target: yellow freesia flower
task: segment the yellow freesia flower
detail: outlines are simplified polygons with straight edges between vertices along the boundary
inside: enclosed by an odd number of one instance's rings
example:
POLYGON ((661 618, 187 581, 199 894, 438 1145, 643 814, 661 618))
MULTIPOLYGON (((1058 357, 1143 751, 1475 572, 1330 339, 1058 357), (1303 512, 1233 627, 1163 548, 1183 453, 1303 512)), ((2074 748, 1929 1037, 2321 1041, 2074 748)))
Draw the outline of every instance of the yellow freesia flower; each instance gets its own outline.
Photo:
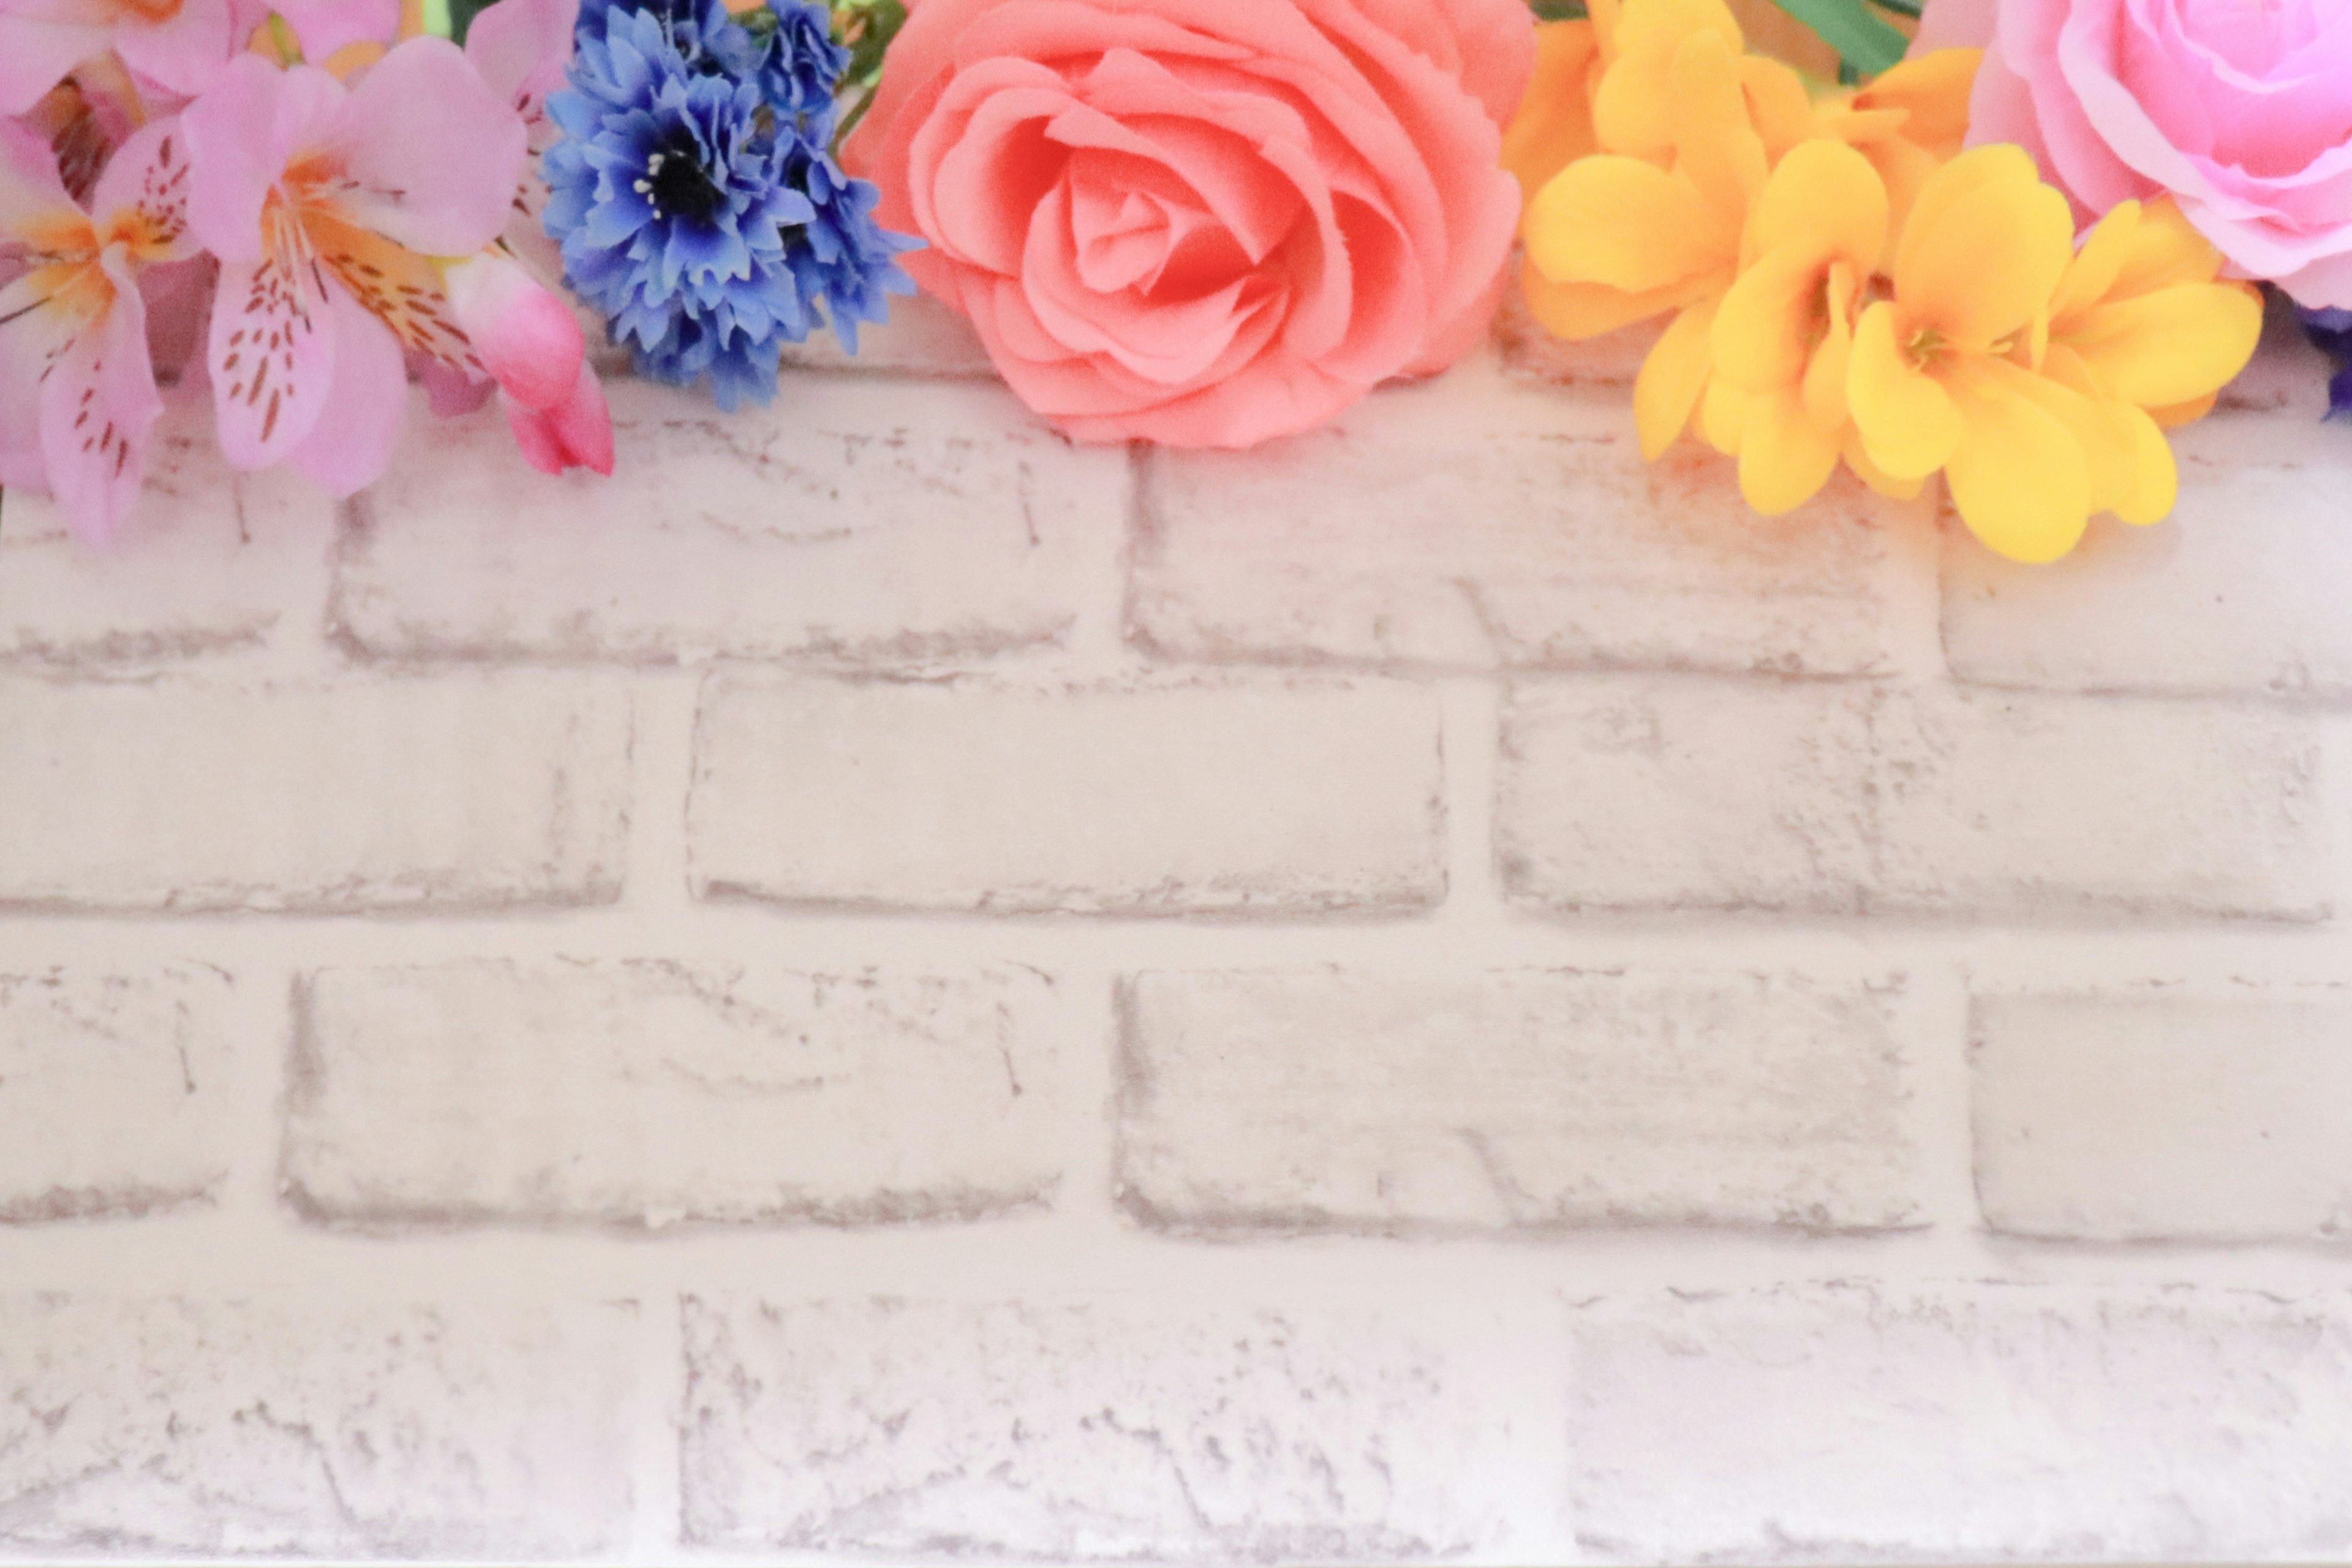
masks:
MULTIPOLYGON (((1668 311, 1678 313, 1644 363, 1634 389, 1635 413, 1644 454, 1654 458, 1679 436, 1706 391, 1710 361, 1708 336, 1717 306, 1737 275, 1748 207, 1767 178, 1766 152, 1750 121, 1732 47, 1717 29, 1698 27, 1680 37, 1660 97, 1675 128, 1672 163, 1664 168, 1639 157, 1608 153, 1578 160, 1546 184, 1528 206, 1524 224, 1528 301, 1538 319, 1558 336, 1586 338, 1668 311)), ((1628 53, 1611 68, 1604 84, 1630 67, 1646 71, 1647 60, 1628 53)), ((1622 42, 1637 7, 1629 2, 1618 34, 1622 42)), ((1685 4, 1686 0, 1641 0, 1652 5, 1685 4)))
POLYGON ((2072 216, 2064 196, 2040 182, 2032 159, 2019 147, 1997 144, 1966 152, 1926 182, 1896 244, 1892 268, 1893 298, 1868 306, 1856 325, 1847 384, 1850 405, 1866 462, 1897 479, 1923 479, 1942 468, 1961 520, 1991 549, 2017 560, 2046 563, 2070 551, 2107 498, 2097 489, 2084 437, 2098 438, 2091 400, 2019 362, 2047 318, 2051 300, 2074 260, 2072 216))
POLYGON ((1814 105, 1814 133, 1835 138, 1859 149, 1877 172, 1888 194, 1893 232, 1899 234, 1926 180, 1961 153, 1969 123, 1969 105, 1983 51, 1954 47, 1910 57, 1861 89, 1833 93, 1814 105))
POLYGON ((1612 37, 1617 0, 1591 0, 1588 17, 1538 25, 1536 65, 1517 112, 1504 136, 1500 163, 1517 180, 1526 201, 1569 163, 1601 151, 1593 122, 1592 101, 1601 79, 1614 56, 1612 37))
POLYGON ((1706 422, 1710 439, 1728 434, 1728 454, 1738 456, 1742 493, 1758 512, 1779 516, 1817 495, 1853 441, 1846 392, 1854 320, 1886 244, 1889 198, 1871 162, 1844 142, 1822 139, 1795 146, 1773 171, 1754 205, 1743 241, 1747 264, 1722 300, 1710 330, 1713 373, 1706 422))

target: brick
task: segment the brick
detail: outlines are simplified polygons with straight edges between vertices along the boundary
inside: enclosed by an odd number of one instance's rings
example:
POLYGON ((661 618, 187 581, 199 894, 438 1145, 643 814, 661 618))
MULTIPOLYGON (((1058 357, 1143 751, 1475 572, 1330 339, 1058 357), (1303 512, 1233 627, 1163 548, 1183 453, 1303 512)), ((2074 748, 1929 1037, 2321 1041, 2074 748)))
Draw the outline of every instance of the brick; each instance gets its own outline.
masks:
POLYGON ((631 1313, 618 1308, 424 1310, 399 1306, 17 1295, 0 1298, 0 1551, 137 1556, 574 1558, 610 1552, 626 1542, 632 1488, 623 1414, 629 1385, 631 1313))
POLYGON ((2172 520, 2148 530, 2104 523, 2074 554, 2053 566, 2035 568, 2002 562, 1962 536, 1951 536, 1944 571, 1944 638, 1952 669, 1965 679, 2006 687, 2197 694, 2269 692, 2338 699, 2352 693, 2352 631, 2335 587, 2352 575, 2352 538, 2343 527, 2344 497, 2352 494, 2352 447, 2317 436, 2299 415, 2220 416, 2174 434, 2183 486, 2172 520))
POLYGON ((1552 1393, 1539 1422, 1523 1415, 1531 1369, 1495 1356, 1486 1365, 1375 1321, 1215 1310, 1180 1316, 1131 1302, 976 1304, 835 1301, 800 1305, 688 1300, 686 1310, 688 1381, 682 1478, 685 1540, 697 1547, 934 1558, 1403 1561, 1486 1551, 1558 1483, 1527 1463, 1530 1443, 1548 1443, 1559 1406, 1552 1393))
POLYGON ((1540 384, 1591 385, 1615 389, 1631 388, 1643 363, 1661 334, 1663 322, 1645 322, 1585 341, 1572 342, 1555 337, 1535 320, 1519 288, 1507 289, 1496 318, 1494 334, 1502 367, 1514 378, 1540 384))
POLYGON ((263 646, 289 617, 318 617, 318 583, 332 540, 336 508, 329 498, 288 470, 237 476, 218 452, 209 395, 184 389, 167 394, 166 411, 157 426, 144 493, 112 542, 96 548, 75 540, 49 498, 13 489, 0 505, 0 662, 63 666, 107 661, 148 663, 245 651, 263 646))
POLYGON ((467 676, 439 681, 227 682, 164 678, 140 683, 66 685, 22 678, 0 682, 0 906, 135 910, 476 909, 604 902, 617 896, 625 834, 630 721, 625 693, 539 677, 488 679, 467 676))
POLYGON ((1585 1552, 1606 1562, 1790 1562, 2336 1560, 2352 1543, 2342 1479, 2352 1465, 2352 1323, 2344 1292, 2290 1299, 2217 1290, 2114 1291, 1965 1286, 1786 1286, 1762 1290, 1606 1302, 1574 1313, 1570 1428, 1572 1511, 1585 1552))
POLYGON ((1157 451, 1148 462, 1129 616, 1133 635, 1158 656, 1180 660, 1397 665, 1469 668, 1654 668, 1850 675, 1885 666, 1892 618, 1889 508, 1844 482, 1795 518, 1760 520, 1745 508, 1721 461, 1690 449, 1645 465, 1623 408, 1454 380, 1383 393, 1346 412, 1330 430, 1246 453, 1157 451))
POLYGON ((701 962, 479 963, 320 973, 307 986, 289 1089, 285 1174, 297 1209, 329 1223, 578 1222, 654 1227, 677 1221, 868 1223, 973 1218, 1044 1203, 1060 1174, 1054 1111, 1058 1041, 1053 985, 1030 971, 985 971, 956 975, 818 975, 701 962))
POLYGON ((1402 912, 1433 905, 1444 893, 1437 700, 1431 689, 1377 681, 1175 684, 1046 690, 969 682, 942 685, 858 684, 719 673, 709 679, 699 721, 690 824, 692 878, 698 895, 815 905, 1032 912, 1318 914, 1402 912))
POLYGON ((1872 865, 1870 807, 1872 688, 1845 684, 1622 679, 1517 685, 1506 700, 1496 836, 1498 866, 1506 889, 1522 901, 1556 909, 1702 908, 1846 913, 1859 910, 1872 865))
POLYGON ((2200 703, 1979 694, 1889 705, 1879 724, 1882 882, 1874 908, 1931 913, 1970 911, 2030 919, 2066 913, 2313 921, 2328 913, 2326 823, 2316 731, 2307 722, 2275 711, 2200 703))
POLYGON ((1331 973, 1156 973, 1137 977, 1127 994, 1119 1172, 1126 1205, 1150 1225, 1180 1231, 1345 1230, 1400 1234, 1681 1223, 1861 1231, 1902 1226, 1917 1218, 1916 1152, 1904 1125, 1905 1070, 1885 988, 1738 973, 1517 972, 1425 978, 1331 973))
POLYGON ((169 965, 142 973, 104 973, 81 969, 0 975, 0 1225, 105 1215, 136 1215, 213 1201, 236 1153, 223 1121, 236 1056, 232 984, 223 973, 200 966, 169 965))
POLYGON ((810 375, 792 378, 773 407, 718 414, 703 395, 625 381, 611 388, 618 455, 615 476, 550 479, 522 464, 495 408, 466 420, 418 422, 408 449, 370 497, 371 525, 353 538, 339 563, 332 610, 338 634, 364 654, 401 658, 530 658, 665 663, 721 655, 884 668, 1002 653, 1061 642, 1086 604, 1108 596, 1129 509, 1130 471, 1123 451, 1073 449, 993 386, 810 375))
POLYGON ((886 323, 861 323, 857 330, 859 349, 853 355, 828 329, 812 332, 803 343, 783 345, 783 363, 807 368, 950 377, 994 377, 994 365, 966 318, 929 294, 891 298, 886 323))
POLYGON ((1506 705, 1496 838, 1504 885, 1520 901, 1549 909, 1756 909, 1797 912, 2317 920, 2329 910, 2316 731, 2292 714, 2213 704, 1901 689, 1851 683, 1756 683, 1624 679, 1517 686, 1506 705))
POLYGON ((1978 996, 1973 1005, 1972 1050, 1978 1189, 1987 1224, 2000 1233, 2080 1240, 2286 1241, 2343 1238, 2352 1234, 2352 997, 2339 987, 2263 988, 2214 997, 2160 991, 2137 994, 2000 994, 1978 996))

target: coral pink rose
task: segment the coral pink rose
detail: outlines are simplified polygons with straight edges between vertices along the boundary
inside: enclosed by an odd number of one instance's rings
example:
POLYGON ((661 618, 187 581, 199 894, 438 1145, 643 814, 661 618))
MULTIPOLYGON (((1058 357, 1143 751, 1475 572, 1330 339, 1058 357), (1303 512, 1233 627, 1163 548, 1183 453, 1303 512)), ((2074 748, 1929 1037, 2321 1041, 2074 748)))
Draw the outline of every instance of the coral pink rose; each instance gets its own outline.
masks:
POLYGON ((2071 194, 2084 216, 2102 214, 2122 200, 2171 192, 2190 221, 2247 277, 2277 281, 2307 306, 2352 306, 2352 4, 2345 0, 1933 0, 1923 26, 1922 42, 1987 44, 1989 51, 1971 103, 1970 143, 2018 142, 2035 153, 2049 177, 2071 194))
POLYGON ((1525 0, 922 0, 897 39, 873 110, 850 140, 845 162, 880 185, 882 222, 922 235, 930 247, 904 258, 919 283, 969 315, 1011 387, 1079 438, 1236 447, 1315 426, 1389 376, 1441 367, 1476 341, 1497 293, 1520 206, 1516 183, 1498 168, 1500 138, 1533 65, 1534 28, 1525 0))

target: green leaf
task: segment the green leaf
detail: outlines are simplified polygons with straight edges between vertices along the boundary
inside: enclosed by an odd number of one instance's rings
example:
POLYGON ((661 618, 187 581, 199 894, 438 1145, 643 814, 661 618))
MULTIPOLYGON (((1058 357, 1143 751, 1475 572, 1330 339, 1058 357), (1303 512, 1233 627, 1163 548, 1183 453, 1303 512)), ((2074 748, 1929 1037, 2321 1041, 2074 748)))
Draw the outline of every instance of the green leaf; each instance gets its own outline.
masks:
POLYGON ((888 47, 908 18, 903 0, 839 0, 833 12, 835 38, 849 48, 851 58, 840 80, 840 96, 846 105, 838 122, 834 146, 837 148, 870 108, 888 47))
POLYGON ((1530 6, 1538 20, 1544 22, 1585 19, 1589 14, 1584 0, 1529 0, 1530 6))
POLYGON ((1776 5, 1811 30, 1835 52, 1846 65, 1864 78, 1874 77, 1902 61, 1909 41, 1895 28, 1872 13, 1863 0, 1772 0, 1776 5))
POLYGON ((489 5, 494 0, 447 0, 449 27, 448 37, 462 46, 473 18, 489 5))

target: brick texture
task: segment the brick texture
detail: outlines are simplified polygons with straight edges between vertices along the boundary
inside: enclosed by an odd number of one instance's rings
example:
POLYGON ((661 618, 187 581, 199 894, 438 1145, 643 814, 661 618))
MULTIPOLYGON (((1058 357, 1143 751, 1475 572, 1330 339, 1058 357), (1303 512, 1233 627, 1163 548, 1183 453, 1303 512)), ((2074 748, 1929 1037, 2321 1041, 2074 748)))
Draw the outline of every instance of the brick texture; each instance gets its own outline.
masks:
POLYGON ((199 966, 173 965, 133 974, 78 970, 0 975, 0 1225, 99 1216, 131 1216, 213 1201, 240 1152, 223 1117, 239 1050, 231 983, 223 973, 199 966))
POLYGON ((621 1421, 628 1385, 630 1313, 619 1309, 467 1310, 15 1295, 0 1299, 0 1552, 139 1556, 573 1558, 607 1552, 625 1541, 632 1493, 621 1421))
POLYGON ((1875 988, 1828 986, 1751 974, 1513 973, 1418 979, 1357 973, 1144 974, 1129 991, 1120 1171, 1127 1205, 1154 1225, 1183 1229, 1483 1230, 1647 1223, 1767 1225, 1822 1230, 1893 1227, 1916 1215, 1916 1152, 1903 1125, 1904 1072, 1886 994, 1875 988))
POLYGON ((2318 919, 2329 910, 2317 730, 2286 714, 2208 704, 2097 700, 1822 683, 1761 684, 1632 679, 1518 686, 1507 705, 1497 853, 1506 887, 1525 902, 1558 910, 1679 908, 2047 917, 2318 919))
POLYGON ((2263 988, 2221 996, 2158 993, 1985 995, 1974 1003, 1972 1041, 1978 1184, 1987 1223, 2000 1232, 2074 1240, 2339 1240, 2352 1235, 2352 997, 2337 988, 2263 988))
POLYGON ((2342 1291, 2286 1301, 2257 1293, 1790 1285, 1761 1290, 1604 1302, 1572 1313, 1577 1372, 1570 1396, 1572 1512, 1584 1550, 1599 1561, 1794 1563, 1926 1561, 2334 1560, 2352 1547, 2341 1479, 2352 1458, 2352 1298, 2342 1291))
POLYGON ((1748 512, 1710 460, 1691 453, 1645 466, 1622 413, 1528 395, 1465 421, 1463 405, 1433 386, 1396 394, 1350 410, 1338 428, 1246 454, 1159 452, 1149 461, 1130 617, 1136 635, 1157 655, 1181 659, 1423 665, 1444 668, 1659 668, 1848 674, 1878 668, 1888 658, 1888 536, 1867 493, 1844 484, 1800 518, 1767 521, 1748 512))
POLYGON ((285 624, 304 616, 303 590, 319 575, 332 542, 336 507, 323 495, 287 471, 237 476, 218 452, 210 402, 174 391, 155 429, 144 494, 110 545, 96 549, 76 541, 49 498, 16 489, 0 500, 0 663, 66 667, 101 661, 149 663, 261 648, 285 624))
POLYGON ((2154 530, 2103 525, 2074 555, 2050 568, 2008 563, 1956 537, 1945 570, 1944 636, 1953 670, 1966 679, 2011 687, 2189 693, 2273 692, 2336 698, 2352 692, 2352 632, 2336 587, 2352 575, 2352 538, 2341 525, 2343 498, 2352 494, 2352 445, 2315 437, 2300 420, 2229 416, 2177 433, 2183 490, 2173 520, 2154 530))
POLYGON ((863 1223, 976 1217, 1045 1202, 1058 1180, 1054 1117, 1058 1058, 1054 987, 1027 970, 947 975, 811 974, 699 962, 521 964, 484 961, 435 968, 324 972, 307 985, 292 1073, 286 1161, 288 1186, 299 1209, 333 1223, 551 1221, 656 1226, 676 1221, 863 1223))
POLYGON ((1129 508, 1129 468, 1123 452, 1072 449, 997 388, 840 377, 810 383, 768 409, 719 415, 700 396, 628 382, 614 387, 617 474, 551 480, 520 462, 497 409, 461 421, 415 421, 408 452, 369 499, 370 526, 354 537, 340 560, 332 611, 340 635, 365 653, 406 658, 510 658, 669 662, 719 654, 868 667, 967 658, 1052 644, 1065 637, 1087 598, 1102 598, 1129 508))
POLYGON ((467 909, 593 903, 617 896, 628 795, 629 715, 625 695, 548 679, 462 678, 443 681, 221 682, 171 679, 96 686, 0 679, 0 906, 134 910, 467 909))
POLYGON ((898 1557, 969 1556, 1053 1560, 1393 1561, 1490 1552, 1510 1517, 1557 1488, 1525 1461, 1549 1436, 1514 1422, 1528 1370, 1467 1361, 1371 1321, 1223 1310, 1181 1316, 1125 1304, 835 1302, 781 1306, 727 1299, 688 1302, 684 1518, 688 1544, 737 1552, 765 1549, 898 1557))
POLYGON ((1036 690, 970 683, 944 686, 833 683, 724 674, 707 685, 698 731, 691 825, 693 879, 698 893, 803 904, 1031 912, 1319 914, 1412 911, 1443 893, 1437 706, 1429 690, 1392 683, 1222 683, 1036 690))

